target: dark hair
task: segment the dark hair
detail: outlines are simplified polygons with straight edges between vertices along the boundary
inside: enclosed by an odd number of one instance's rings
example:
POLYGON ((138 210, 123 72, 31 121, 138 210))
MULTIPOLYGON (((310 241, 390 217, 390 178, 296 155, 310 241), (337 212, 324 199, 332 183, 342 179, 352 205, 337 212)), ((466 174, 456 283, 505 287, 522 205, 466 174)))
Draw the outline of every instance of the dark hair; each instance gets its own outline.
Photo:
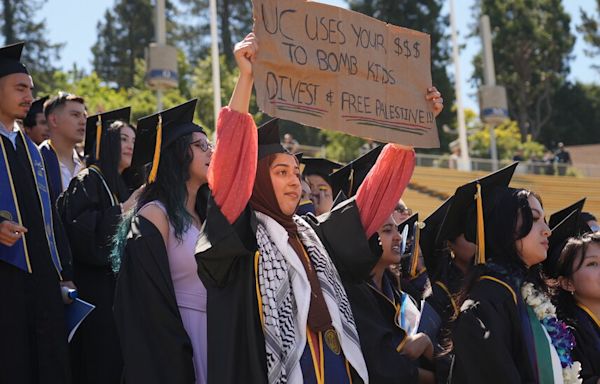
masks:
MULTIPOLYGON (((572 279, 574 273, 582 267, 587 250, 591 244, 600 244, 600 231, 593 233, 587 233, 577 237, 571 238, 568 240, 561 253, 556 266, 557 272, 557 277, 563 277, 568 279, 572 279)), ((560 317, 567 320, 573 321, 576 303, 572 294, 562 288, 559 284, 555 284, 556 288, 553 299, 560 317)))
POLYGON ((192 218, 185 206, 187 195, 186 181, 190 178, 189 167, 193 160, 193 153, 190 147, 193 139, 193 132, 176 139, 173 143, 161 150, 161 156, 156 179, 153 183, 147 184, 140 194, 135 208, 124 215, 113 239, 113 248, 110 256, 113 272, 118 273, 121 262, 121 257, 127 241, 127 236, 131 228, 131 222, 136 213, 146 204, 152 201, 157 200, 164 204, 170 223, 173 227, 176 238, 181 242, 183 233, 187 230, 192 223, 192 218))
POLYGON ((188 212, 185 205, 187 198, 187 194, 186 181, 190 178, 189 171, 189 167, 193 159, 193 153, 190 147, 193 135, 191 133, 180 137, 167 147, 161 150, 160 161, 155 182, 146 185, 139 197, 136 209, 136 211, 149 202, 158 200, 165 205, 169 220, 174 229, 175 235, 178 240, 182 240, 182 236, 192 223, 192 217, 188 212))
POLYGON ((22 121, 24 127, 30 129, 36 126, 37 124, 37 115, 39 114, 43 114, 43 110, 35 113, 28 113, 24 119, 22 121))
POLYGON ((95 165, 99 167, 110 189, 117 197, 120 202, 124 201, 129 197, 130 193, 122 177, 118 172, 119 164, 121 160, 121 130, 125 127, 130 127, 135 133, 135 128, 123 121, 117 120, 111 124, 102 138, 100 149, 100 157, 98 160, 91 157, 87 160, 88 165, 95 165))
POLYGON ((70 101, 82 104, 85 108, 85 101, 82 97, 61 91, 58 95, 51 98, 45 102, 43 108, 45 117, 48 118, 49 115, 58 109, 64 107, 65 104, 70 101))
MULTIPOLYGON (((491 209, 485 212, 485 244, 486 264, 474 266, 466 276, 462 291, 459 296, 459 307, 464 301, 473 286, 484 273, 497 269, 504 274, 516 285, 526 280, 535 284, 538 289, 548 293, 548 289, 543 275, 541 263, 528 268, 522 260, 516 247, 516 241, 527 236, 531 230, 533 223, 533 217, 528 200, 529 195, 533 196, 542 204, 541 198, 535 193, 525 189, 517 189, 505 187, 498 187, 492 191, 493 200, 485 203, 491 204, 491 209), (519 217, 522 225, 517 226, 519 217)), ((469 223, 477 220, 471 220, 475 213, 469 211, 469 223)))

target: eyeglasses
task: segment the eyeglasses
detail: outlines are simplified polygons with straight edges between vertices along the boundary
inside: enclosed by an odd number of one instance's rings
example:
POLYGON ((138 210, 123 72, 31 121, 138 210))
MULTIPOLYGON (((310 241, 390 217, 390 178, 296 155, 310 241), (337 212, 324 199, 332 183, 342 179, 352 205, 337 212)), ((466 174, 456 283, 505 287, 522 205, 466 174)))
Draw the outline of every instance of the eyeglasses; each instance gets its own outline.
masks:
POLYGON ((207 140, 203 139, 199 139, 199 140, 193 142, 189 145, 199 144, 200 149, 204 152, 207 152, 210 148, 210 150, 214 150, 214 145, 207 140))
POLYGON ((409 216, 413 215, 412 214, 412 209, 409 208, 401 205, 397 205, 395 209, 395 211, 401 214, 405 214, 409 216))

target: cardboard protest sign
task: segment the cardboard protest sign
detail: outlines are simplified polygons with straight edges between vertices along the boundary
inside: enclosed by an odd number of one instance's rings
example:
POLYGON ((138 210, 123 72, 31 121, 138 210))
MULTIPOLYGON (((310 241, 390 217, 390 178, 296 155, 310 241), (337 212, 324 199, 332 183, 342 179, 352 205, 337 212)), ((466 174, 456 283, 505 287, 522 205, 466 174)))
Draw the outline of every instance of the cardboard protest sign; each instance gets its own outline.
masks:
POLYGON ((431 84, 429 35, 419 32, 387 24, 359 13, 319 3, 296 0, 254 0, 255 33, 258 39, 259 51, 254 68, 258 107, 269 115, 324 129, 335 130, 383 142, 392 142, 424 148, 440 147, 432 105, 425 100, 427 89, 431 84))

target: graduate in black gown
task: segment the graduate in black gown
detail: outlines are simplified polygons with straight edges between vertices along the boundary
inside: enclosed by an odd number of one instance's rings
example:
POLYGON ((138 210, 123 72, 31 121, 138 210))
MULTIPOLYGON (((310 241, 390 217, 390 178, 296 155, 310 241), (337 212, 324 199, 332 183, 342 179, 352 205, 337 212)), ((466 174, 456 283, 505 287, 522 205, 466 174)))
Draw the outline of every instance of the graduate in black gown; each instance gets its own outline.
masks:
POLYGON ((25 118, 31 104, 33 83, 25 67, 19 60, 24 43, 20 43, 0 48, 0 264, 0 383, 70 383, 70 373, 63 301, 61 297, 61 285, 74 287, 71 282, 71 262, 67 239, 48 192, 48 184, 41 155, 36 146, 17 125, 16 120, 25 118))
POLYGON ((302 175, 310 187, 311 193, 311 199, 315 208, 315 213, 319 215, 330 211, 333 206, 334 198, 337 196, 333 194, 332 184, 329 175, 343 166, 340 164, 324 158, 302 158, 301 163, 305 165, 302 171, 302 175))
POLYGON ((584 384, 600 384, 600 232, 587 233, 578 237, 570 238, 562 250, 556 266, 556 274, 560 287, 555 298, 560 317, 564 319, 574 329, 575 341, 575 347, 573 351, 573 359, 581 363, 581 376, 584 384))
MULTIPOLYGON (((195 206, 201 185, 206 184, 206 176, 212 150, 203 128, 192 122, 197 100, 192 100, 183 104, 138 120, 136 142, 133 162, 134 166, 152 163, 146 184, 139 195, 134 209, 125 216, 118 230, 113 256, 114 267, 118 272, 114 304, 114 314, 124 362, 123 379, 127 383, 202 383, 200 372, 195 371, 195 358, 203 356, 202 349, 194 350, 195 341, 190 337, 203 332, 199 328, 194 334, 188 334, 181 310, 180 294, 182 287, 177 285, 183 279, 189 278, 200 284, 194 261, 194 248, 198 231, 203 219, 195 206), (172 276, 177 267, 178 281, 172 276), (180 269, 182 261, 188 268, 180 269)), ((201 292, 189 299, 189 304, 195 308, 202 305, 201 292)))
POLYGON ((570 336, 567 328, 561 328, 548 294, 548 288, 543 278, 541 264, 546 259, 550 232, 539 197, 527 190, 509 188, 497 180, 491 180, 486 184, 477 182, 468 184, 457 189, 453 204, 461 215, 466 215, 465 238, 478 244, 474 266, 465 279, 464 295, 459 302, 460 312, 452 328, 452 339, 456 358, 451 381, 458 383, 542 383, 561 382, 563 376, 571 376, 563 371, 563 362, 568 370, 577 368, 571 358, 571 349, 563 341, 570 336), (562 332, 553 332, 555 324, 562 332))
POLYGON ((61 194, 57 202, 57 209, 67 232, 73 256, 74 280, 81 298, 95 305, 95 308, 78 329, 71 343, 73 381, 77 383, 118 383, 121 377, 122 361, 112 310, 116 277, 113 273, 110 256, 112 241, 122 214, 133 208, 136 194, 131 196, 121 177, 122 172, 130 166, 135 142, 135 130, 129 125, 130 107, 88 117, 86 131, 85 152, 89 166, 72 179, 66 191, 61 194))

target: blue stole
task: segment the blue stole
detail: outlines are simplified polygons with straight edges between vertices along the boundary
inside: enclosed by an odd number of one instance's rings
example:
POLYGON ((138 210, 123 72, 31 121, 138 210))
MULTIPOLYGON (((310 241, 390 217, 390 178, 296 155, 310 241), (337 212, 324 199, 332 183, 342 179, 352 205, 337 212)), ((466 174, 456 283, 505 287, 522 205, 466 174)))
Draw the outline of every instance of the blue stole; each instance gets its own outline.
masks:
MULTIPOLYGON (((24 142, 36 186, 44 223, 46 237, 50 251, 50 255, 57 272, 62 279, 60 274, 62 268, 54 236, 52 212, 52 201, 50 195, 42 156, 35 144, 19 129, 19 135, 24 142)), ((0 139, 0 144, 2 151, 0 158, 0 209, 0 215, 4 218, 15 222, 21 225, 23 224, 19 208, 19 202, 16 193, 8 160, 3 140, 0 139)), ((31 265, 27 247, 27 234, 23 234, 21 238, 11 247, 0 244, 0 259, 24 271, 32 273, 31 265)))
POLYGON ((58 158, 54 149, 51 144, 50 140, 47 140, 39 145, 39 149, 42 155, 44 160, 50 193, 53 205, 62 191, 62 178, 58 158))

